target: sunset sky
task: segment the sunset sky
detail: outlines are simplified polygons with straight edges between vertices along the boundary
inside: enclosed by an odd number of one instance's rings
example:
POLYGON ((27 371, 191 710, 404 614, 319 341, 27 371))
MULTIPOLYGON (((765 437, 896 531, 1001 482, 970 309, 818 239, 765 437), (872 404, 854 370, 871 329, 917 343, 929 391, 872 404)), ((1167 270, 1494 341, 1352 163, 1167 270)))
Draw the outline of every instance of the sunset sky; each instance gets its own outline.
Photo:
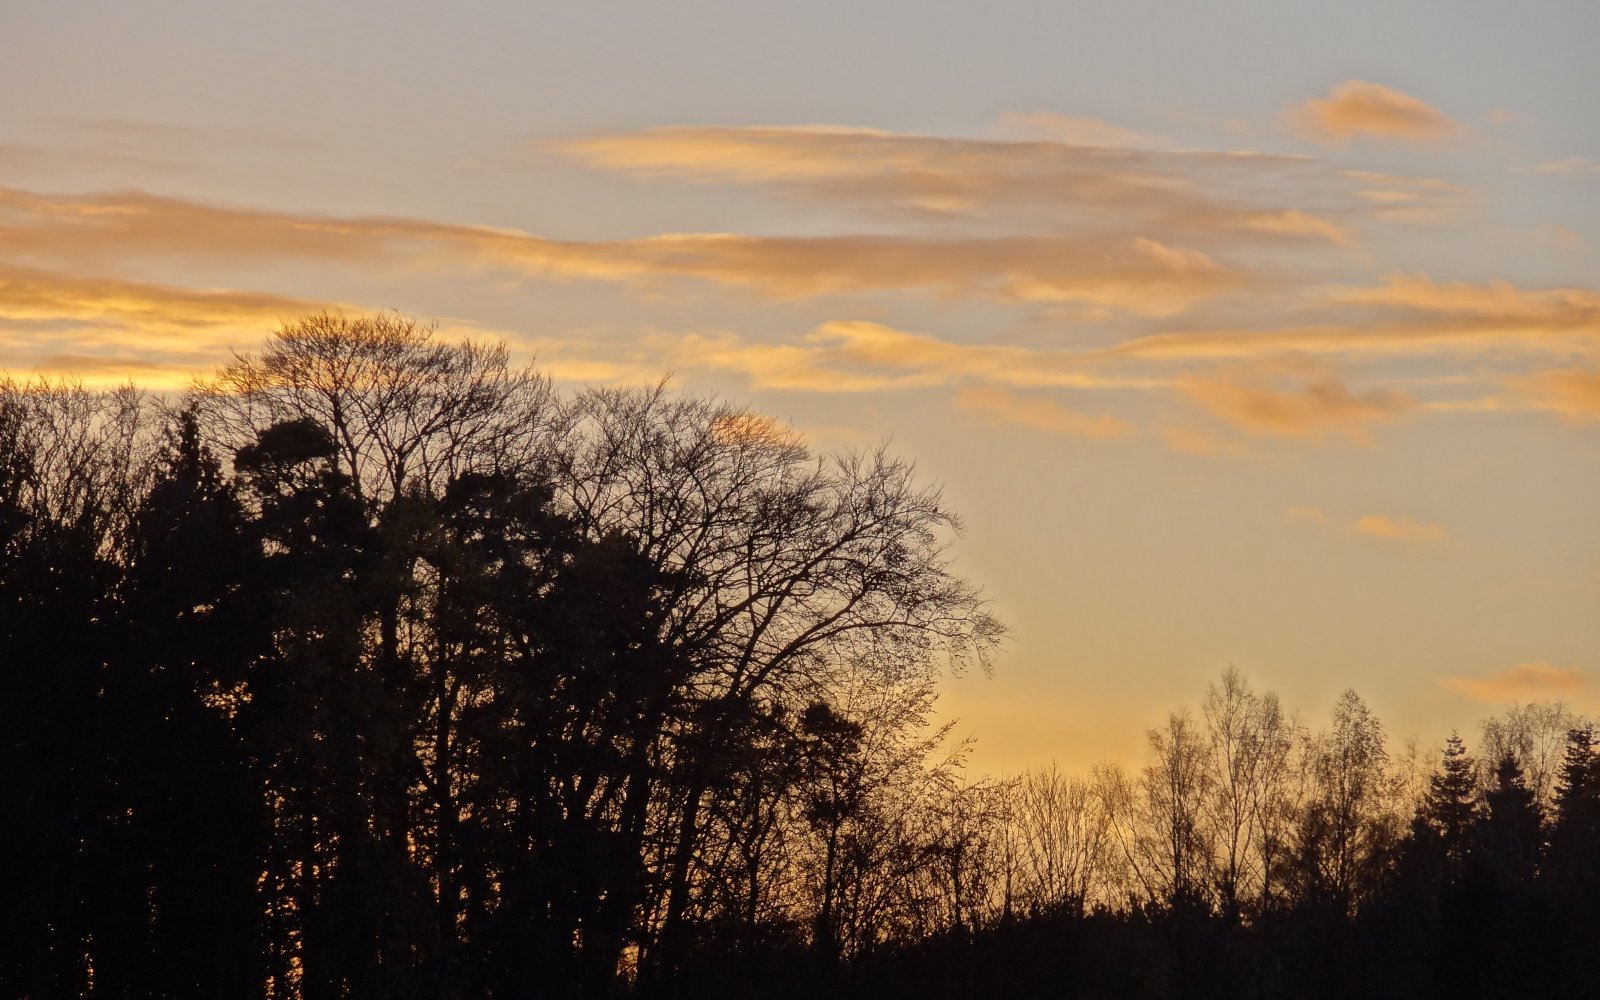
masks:
POLYGON ((1557 697, 1588 713, 1600 709, 1600 109, 1600 3, 1566 2, 840 3, 231 2, 6 0, 0 27, 0 370, 179 388, 284 321, 321 308, 390 309, 437 321, 449 334, 499 338, 569 385, 656 382, 719 395, 789 421, 821 452, 893 442, 967 519, 954 556, 1013 631, 989 679, 975 672, 948 683, 942 704, 985 770, 1138 758, 1145 730, 1232 664, 1319 725, 1340 689, 1360 690, 1395 735, 1438 740, 1513 701, 1557 697))

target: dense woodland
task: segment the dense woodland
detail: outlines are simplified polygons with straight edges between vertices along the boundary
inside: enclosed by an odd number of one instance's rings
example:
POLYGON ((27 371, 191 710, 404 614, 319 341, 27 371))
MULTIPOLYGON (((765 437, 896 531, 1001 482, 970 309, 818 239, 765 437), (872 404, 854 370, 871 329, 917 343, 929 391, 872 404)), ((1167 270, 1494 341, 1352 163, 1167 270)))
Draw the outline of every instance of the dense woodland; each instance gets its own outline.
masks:
POLYGON ((970 776, 961 743, 930 722, 939 677, 986 666, 1004 631, 948 559, 960 521, 906 463, 880 451, 819 459, 783 426, 732 406, 659 388, 562 393, 494 345, 451 343, 400 317, 319 316, 292 323, 179 398, 37 380, 0 385, 0 995, 25 998, 1004 997, 1600 996, 1600 762, 1593 725, 1553 705, 1518 706, 1437 748, 1398 746, 1355 692, 1307 723, 1231 669, 1148 734, 1148 765, 1069 776, 1049 767, 1006 779, 970 776))

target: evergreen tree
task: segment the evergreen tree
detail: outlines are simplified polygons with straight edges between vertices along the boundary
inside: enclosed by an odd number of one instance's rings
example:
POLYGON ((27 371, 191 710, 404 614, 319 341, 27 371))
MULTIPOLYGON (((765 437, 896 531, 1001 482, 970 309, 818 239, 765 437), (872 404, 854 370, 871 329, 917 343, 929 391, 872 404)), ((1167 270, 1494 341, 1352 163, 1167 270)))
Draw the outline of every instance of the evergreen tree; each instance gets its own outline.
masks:
POLYGON ((1600 914, 1593 903, 1600 894, 1600 755, 1596 751, 1596 733, 1592 723, 1569 730, 1555 797, 1555 813, 1550 829, 1546 863, 1541 870, 1542 894, 1550 919, 1537 937, 1547 952, 1551 978, 1558 989, 1569 992, 1591 989, 1600 970, 1600 950, 1594 946, 1600 939, 1600 914))
POLYGON ((1600 861, 1600 761, 1594 725, 1587 724, 1569 731, 1556 791, 1555 812, 1550 838, 1552 868, 1564 878, 1586 880, 1592 878, 1600 861))
POLYGON ((1505 753, 1497 764, 1492 784, 1483 796, 1485 809, 1481 834, 1483 848, 1491 868, 1502 880, 1518 884, 1531 880, 1539 859, 1542 836, 1541 818, 1534 792, 1526 783, 1521 768, 1513 754, 1505 753))
POLYGON ((255 891, 267 832, 262 798, 234 721, 243 691, 245 665, 258 654, 263 635, 245 589, 255 550, 246 534, 243 513, 214 458, 202 445, 195 413, 184 411, 172 427, 151 487, 136 508, 120 553, 122 569, 113 613, 102 623, 112 637, 104 681, 104 715, 110 722, 107 769, 121 815, 92 859, 99 883, 120 903, 125 936, 103 941, 95 962, 97 992, 153 997, 203 997, 246 994, 261 981, 259 938, 262 907, 255 891))
POLYGON ((1473 842, 1477 816, 1477 795, 1475 764, 1458 734, 1452 732, 1443 749, 1441 768, 1431 776, 1421 810, 1424 824, 1437 841, 1446 877, 1458 880, 1473 842))

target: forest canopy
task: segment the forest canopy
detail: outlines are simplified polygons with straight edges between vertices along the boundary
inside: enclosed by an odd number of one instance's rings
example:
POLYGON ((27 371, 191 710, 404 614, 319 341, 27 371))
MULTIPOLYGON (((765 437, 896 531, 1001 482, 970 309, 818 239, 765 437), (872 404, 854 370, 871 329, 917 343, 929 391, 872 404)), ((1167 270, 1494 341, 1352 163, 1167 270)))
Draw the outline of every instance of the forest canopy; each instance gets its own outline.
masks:
POLYGON ((563 392, 495 344, 450 343, 408 318, 319 314, 288 324, 178 399, 43 380, 0 383, 0 774, 9 820, 0 826, 0 988, 14 997, 431 997, 801 995, 1240 995, 1417 995, 1463 982, 1508 993, 1559 989, 1591 976, 1600 874, 1600 777, 1593 726, 1556 705, 1521 706, 1485 723, 1477 757, 1454 735, 1436 760, 1396 747, 1360 696, 1347 691, 1315 730, 1232 669, 1148 734, 1148 766, 1067 777, 1050 765, 1007 780, 968 776, 961 743, 930 721, 942 673, 987 665, 1005 630, 951 560, 961 520, 907 462, 884 449, 818 457, 788 427, 739 407, 658 387, 563 392))

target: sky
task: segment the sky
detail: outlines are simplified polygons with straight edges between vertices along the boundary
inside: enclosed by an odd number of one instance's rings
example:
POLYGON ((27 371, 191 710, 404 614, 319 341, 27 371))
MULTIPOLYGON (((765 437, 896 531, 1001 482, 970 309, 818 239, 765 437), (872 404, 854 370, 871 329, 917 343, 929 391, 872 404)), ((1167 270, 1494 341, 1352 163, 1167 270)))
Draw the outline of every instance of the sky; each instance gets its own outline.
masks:
POLYGON ((1588 713, 1600 709, 1600 67, 1600 4, 1552 2, 852 3, 231 2, 7 0, 0 21, 0 371, 177 389, 294 317, 325 308, 395 311, 436 322, 447 335, 500 339, 565 385, 671 383, 786 419, 820 453, 889 443, 938 484, 966 522, 951 555, 1012 630, 992 670, 949 679, 941 703, 983 771, 1139 757, 1145 731, 1232 665, 1318 725, 1341 690, 1358 689, 1394 734, 1435 742, 1512 702, 1556 698, 1588 713))

